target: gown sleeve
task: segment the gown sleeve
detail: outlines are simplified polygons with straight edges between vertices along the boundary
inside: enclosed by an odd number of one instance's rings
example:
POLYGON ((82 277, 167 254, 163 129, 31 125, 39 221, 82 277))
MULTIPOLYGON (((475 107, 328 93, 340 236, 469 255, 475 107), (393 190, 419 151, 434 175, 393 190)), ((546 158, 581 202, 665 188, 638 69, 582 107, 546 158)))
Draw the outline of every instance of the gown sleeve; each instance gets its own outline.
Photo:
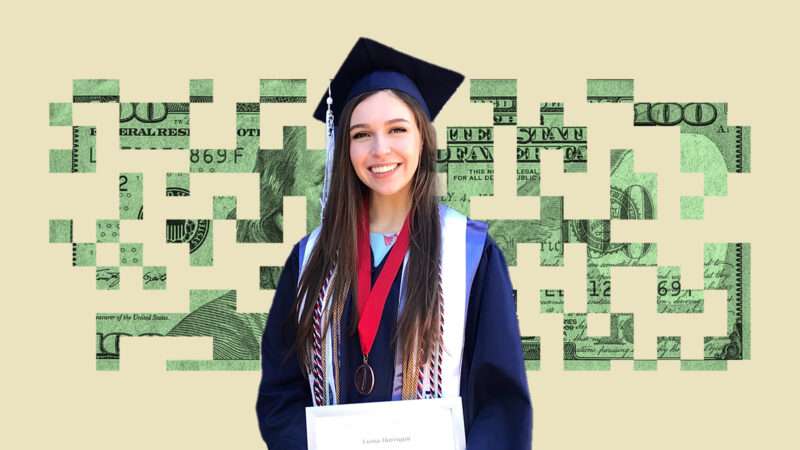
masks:
POLYGON ((468 310, 461 386, 467 442, 466 450, 512 450, 531 449, 533 410, 522 353, 519 325, 515 309, 511 283, 506 262, 502 252, 491 237, 487 236, 486 244, 473 283, 468 310))
POLYGON ((299 251, 297 243, 288 258, 281 273, 262 339, 261 354, 262 377, 259 387, 256 409, 261 436, 269 448, 285 450, 307 449, 305 407, 312 404, 308 382, 300 368, 296 353, 292 348, 297 325, 289 316, 294 300, 299 269, 299 251))

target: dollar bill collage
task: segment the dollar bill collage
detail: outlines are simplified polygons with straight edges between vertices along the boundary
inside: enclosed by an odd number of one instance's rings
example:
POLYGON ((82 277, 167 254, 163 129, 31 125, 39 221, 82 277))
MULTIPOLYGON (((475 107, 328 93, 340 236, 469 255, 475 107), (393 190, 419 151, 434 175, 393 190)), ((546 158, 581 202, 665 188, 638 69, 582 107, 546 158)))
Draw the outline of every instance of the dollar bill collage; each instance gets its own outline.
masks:
POLYGON ((800 254, 797 237, 800 154, 792 137, 798 103, 798 7, 769 1, 738 6, 728 3, 555 2, 484 4, 449 2, 229 3, 214 5, 145 1, 118 6, 92 1, 3 6, 4 67, 2 88, 5 158, 3 182, 4 363, 2 448, 264 448, 255 412, 262 335, 286 257, 296 242, 319 225, 325 162, 325 126, 311 116, 336 69, 358 36, 366 36, 458 71, 466 78, 435 120, 440 202, 484 223, 506 258, 520 327, 522 349, 533 406, 533 449, 794 448, 800 441, 793 432, 799 395, 793 339, 800 316, 792 254, 800 254))

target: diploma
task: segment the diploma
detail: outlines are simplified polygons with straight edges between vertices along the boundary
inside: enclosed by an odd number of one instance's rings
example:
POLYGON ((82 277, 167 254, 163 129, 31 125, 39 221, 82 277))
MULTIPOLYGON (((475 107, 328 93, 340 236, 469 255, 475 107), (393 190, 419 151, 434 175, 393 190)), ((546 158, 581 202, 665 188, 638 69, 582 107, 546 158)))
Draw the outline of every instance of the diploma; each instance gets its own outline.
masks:
POLYGON ((358 449, 381 450, 385 449, 420 450, 436 449, 447 450, 465 450, 465 437, 461 397, 450 398, 392 401, 337 405, 314 407, 306 407, 307 441, 309 450, 354 450, 358 449))

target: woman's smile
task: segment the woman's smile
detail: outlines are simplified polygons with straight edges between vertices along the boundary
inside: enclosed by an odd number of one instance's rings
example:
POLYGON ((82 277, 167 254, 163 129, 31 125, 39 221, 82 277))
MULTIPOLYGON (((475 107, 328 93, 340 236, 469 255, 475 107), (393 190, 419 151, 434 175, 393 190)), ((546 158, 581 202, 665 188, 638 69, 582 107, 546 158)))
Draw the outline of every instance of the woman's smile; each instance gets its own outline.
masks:
POLYGON ((385 178, 392 175, 401 164, 399 163, 393 163, 395 164, 377 165, 370 167, 370 171, 375 178, 385 178))

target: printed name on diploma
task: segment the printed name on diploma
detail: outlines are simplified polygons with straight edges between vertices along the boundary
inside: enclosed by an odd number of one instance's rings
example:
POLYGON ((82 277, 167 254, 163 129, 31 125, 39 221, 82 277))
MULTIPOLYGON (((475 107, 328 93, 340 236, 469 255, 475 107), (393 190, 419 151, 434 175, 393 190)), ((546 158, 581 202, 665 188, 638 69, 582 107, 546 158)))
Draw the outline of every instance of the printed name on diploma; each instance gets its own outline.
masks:
POLYGON ((411 442, 411 436, 392 437, 388 437, 384 436, 379 439, 375 438, 366 439, 362 439, 362 445, 376 444, 397 443, 407 443, 411 442))

